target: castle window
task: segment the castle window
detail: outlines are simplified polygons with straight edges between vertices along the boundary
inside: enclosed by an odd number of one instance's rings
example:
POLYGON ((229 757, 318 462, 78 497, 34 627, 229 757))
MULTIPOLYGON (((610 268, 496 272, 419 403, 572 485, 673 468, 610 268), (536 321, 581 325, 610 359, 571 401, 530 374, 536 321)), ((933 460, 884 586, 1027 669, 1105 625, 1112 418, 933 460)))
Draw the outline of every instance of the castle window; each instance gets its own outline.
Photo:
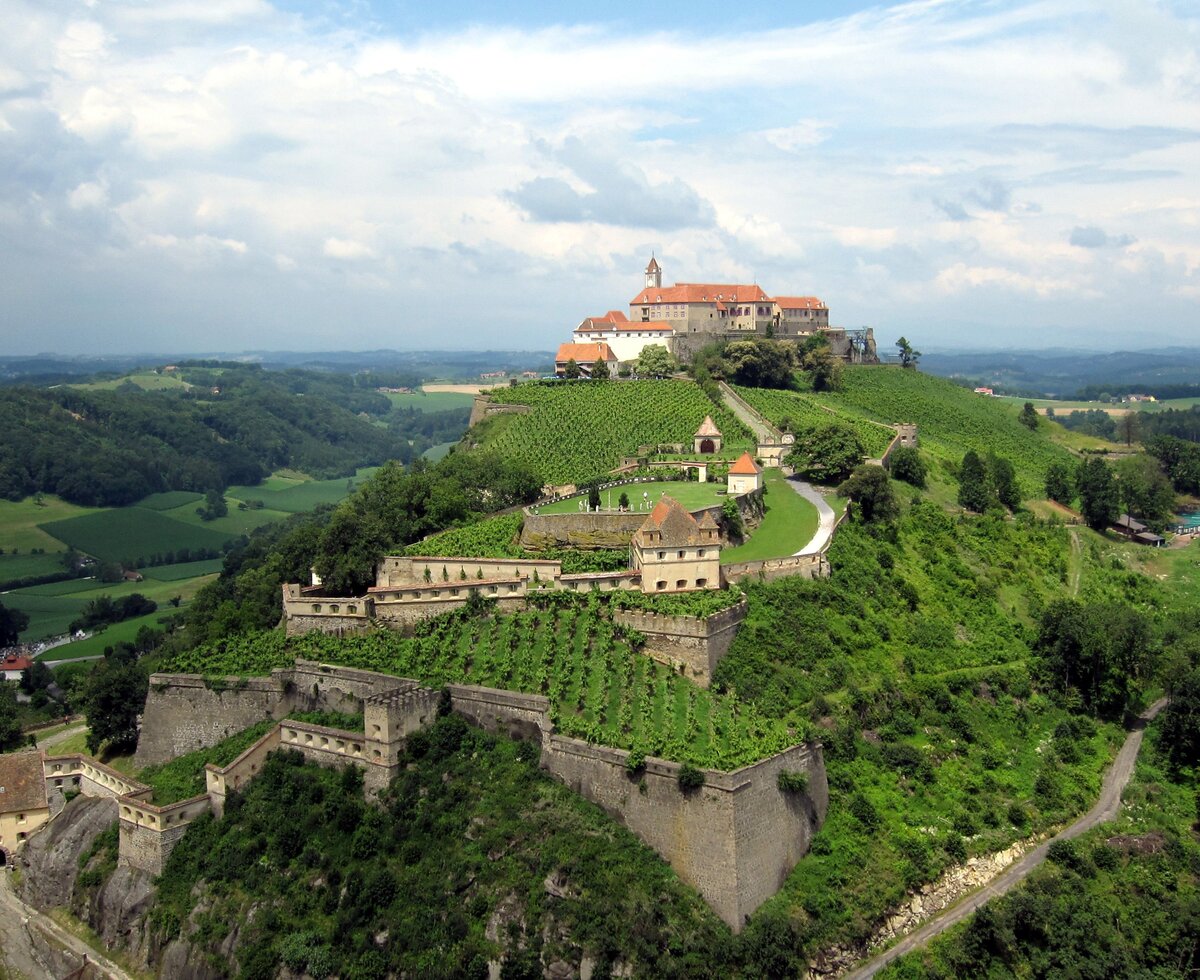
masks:
POLYGON ((330 608, 331 612, 337 613, 340 608, 338 604, 332 604, 330 608))
POLYGON ((677 557, 681 559, 685 557, 685 551, 683 550, 679 550, 677 554, 677 557))
POLYGON ((347 608, 348 613, 352 614, 356 613, 356 605, 349 605, 347 608))
POLYGON ((319 613, 321 610, 321 604, 313 604, 312 609, 313 613, 319 613))
POLYGON ((704 558, 706 554, 706 549, 702 548, 698 550, 698 558, 704 558))
POLYGON ((659 551, 657 554, 658 559, 660 560, 665 559, 665 551, 659 551))
POLYGON ((696 581, 696 586, 702 588, 707 585, 707 578, 698 578, 696 581))
POLYGON ((656 588, 659 590, 665 590, 667 585, 666 581, 659 580, 656 584, 656 588))
POLYGON ((677 580, 676 585, 676 589, 683 589, 687 587, 687 579, 680 579, 682 580, 677 580))

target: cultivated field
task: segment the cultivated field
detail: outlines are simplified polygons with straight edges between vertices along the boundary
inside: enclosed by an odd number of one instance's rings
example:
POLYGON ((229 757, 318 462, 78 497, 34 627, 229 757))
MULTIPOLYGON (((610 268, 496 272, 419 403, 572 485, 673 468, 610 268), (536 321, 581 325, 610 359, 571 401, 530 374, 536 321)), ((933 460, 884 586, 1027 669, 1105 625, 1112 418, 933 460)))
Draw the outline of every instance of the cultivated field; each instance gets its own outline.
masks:
POLYGON ((170 660, 160 669, 214 675, 263 673, 301 657, 413 677, 430 684, 465 682, 548 696, 555 725, 565 734, 700 766, 731 770, 779 751, 798 740, 781 722, 767 719, 752 706, 723 695, 701 689, 663 665, 632 652, 613 624, 581 604, 492 618, 441 617, 422 626, 414 638, 383 630, 360 636, 336 638, 314 633, 288 642, 279 631, 230 640, 222 649, 189 651, 170 660))
POLYGON ((474 400, 474 394, 460 391, 431 391, 423 389, 413 393, 384 393, 395 408, 402 409, 415 409, 422 412, 435 412, 470 409, 474 400))
POLYGON ((529 405, 533 412, 495 417, 475 430, 485 446, 534 466, 547 482, 557 484, 576 482, 605 474, 644 444, 681 443, 689 445, 705 415, 711 415, 723 434, 726 449, 754 449, 753 437, 730 412, 713 404, 696 384, 673 380, 650 381, 572 382, 531 383, 496 390, 492 396, 496 402, 529 405))

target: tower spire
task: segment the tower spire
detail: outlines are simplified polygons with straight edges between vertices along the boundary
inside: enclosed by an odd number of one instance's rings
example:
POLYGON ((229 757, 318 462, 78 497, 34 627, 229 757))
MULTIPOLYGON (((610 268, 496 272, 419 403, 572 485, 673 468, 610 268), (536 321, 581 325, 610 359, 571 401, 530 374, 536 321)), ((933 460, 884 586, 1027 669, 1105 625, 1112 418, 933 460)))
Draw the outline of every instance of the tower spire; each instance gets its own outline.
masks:
POLYGON ((662 272, 661 268, 653 254, 645 270, 645 288, 650 289, 656 289, 661 288, 662 282, 662 272))

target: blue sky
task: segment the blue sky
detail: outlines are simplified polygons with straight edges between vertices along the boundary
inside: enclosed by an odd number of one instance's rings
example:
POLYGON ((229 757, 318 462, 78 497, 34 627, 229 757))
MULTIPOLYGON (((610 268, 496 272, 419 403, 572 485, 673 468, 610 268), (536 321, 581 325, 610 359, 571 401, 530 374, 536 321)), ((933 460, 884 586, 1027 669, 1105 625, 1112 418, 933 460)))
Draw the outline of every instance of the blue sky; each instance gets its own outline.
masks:
POLYGON ((757 281, 771 293, 820 295, 839 326, 873 325, 883 345, 902 335, 926 347, 1074 346, 1112 349, 1200 342, 1200 5, 1106 0, 804 4, 412 4, 278 0, 0 0, 0 303, 0 337, 9 353, 556 346, 583 317, 626 306, 653 251, 670 281, 757 281))

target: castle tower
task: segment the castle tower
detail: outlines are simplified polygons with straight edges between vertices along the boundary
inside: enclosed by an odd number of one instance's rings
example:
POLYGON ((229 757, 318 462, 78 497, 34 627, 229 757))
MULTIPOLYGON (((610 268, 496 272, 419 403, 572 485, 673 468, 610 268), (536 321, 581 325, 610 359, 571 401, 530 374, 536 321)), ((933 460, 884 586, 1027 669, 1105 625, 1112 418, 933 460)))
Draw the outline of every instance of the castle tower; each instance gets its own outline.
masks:
POLYGON ((662 284, 662 273, 661 266, 657 263, 656 259, 653 255, 645 271, 645 288, 650 289, 660 289, 662 284))

